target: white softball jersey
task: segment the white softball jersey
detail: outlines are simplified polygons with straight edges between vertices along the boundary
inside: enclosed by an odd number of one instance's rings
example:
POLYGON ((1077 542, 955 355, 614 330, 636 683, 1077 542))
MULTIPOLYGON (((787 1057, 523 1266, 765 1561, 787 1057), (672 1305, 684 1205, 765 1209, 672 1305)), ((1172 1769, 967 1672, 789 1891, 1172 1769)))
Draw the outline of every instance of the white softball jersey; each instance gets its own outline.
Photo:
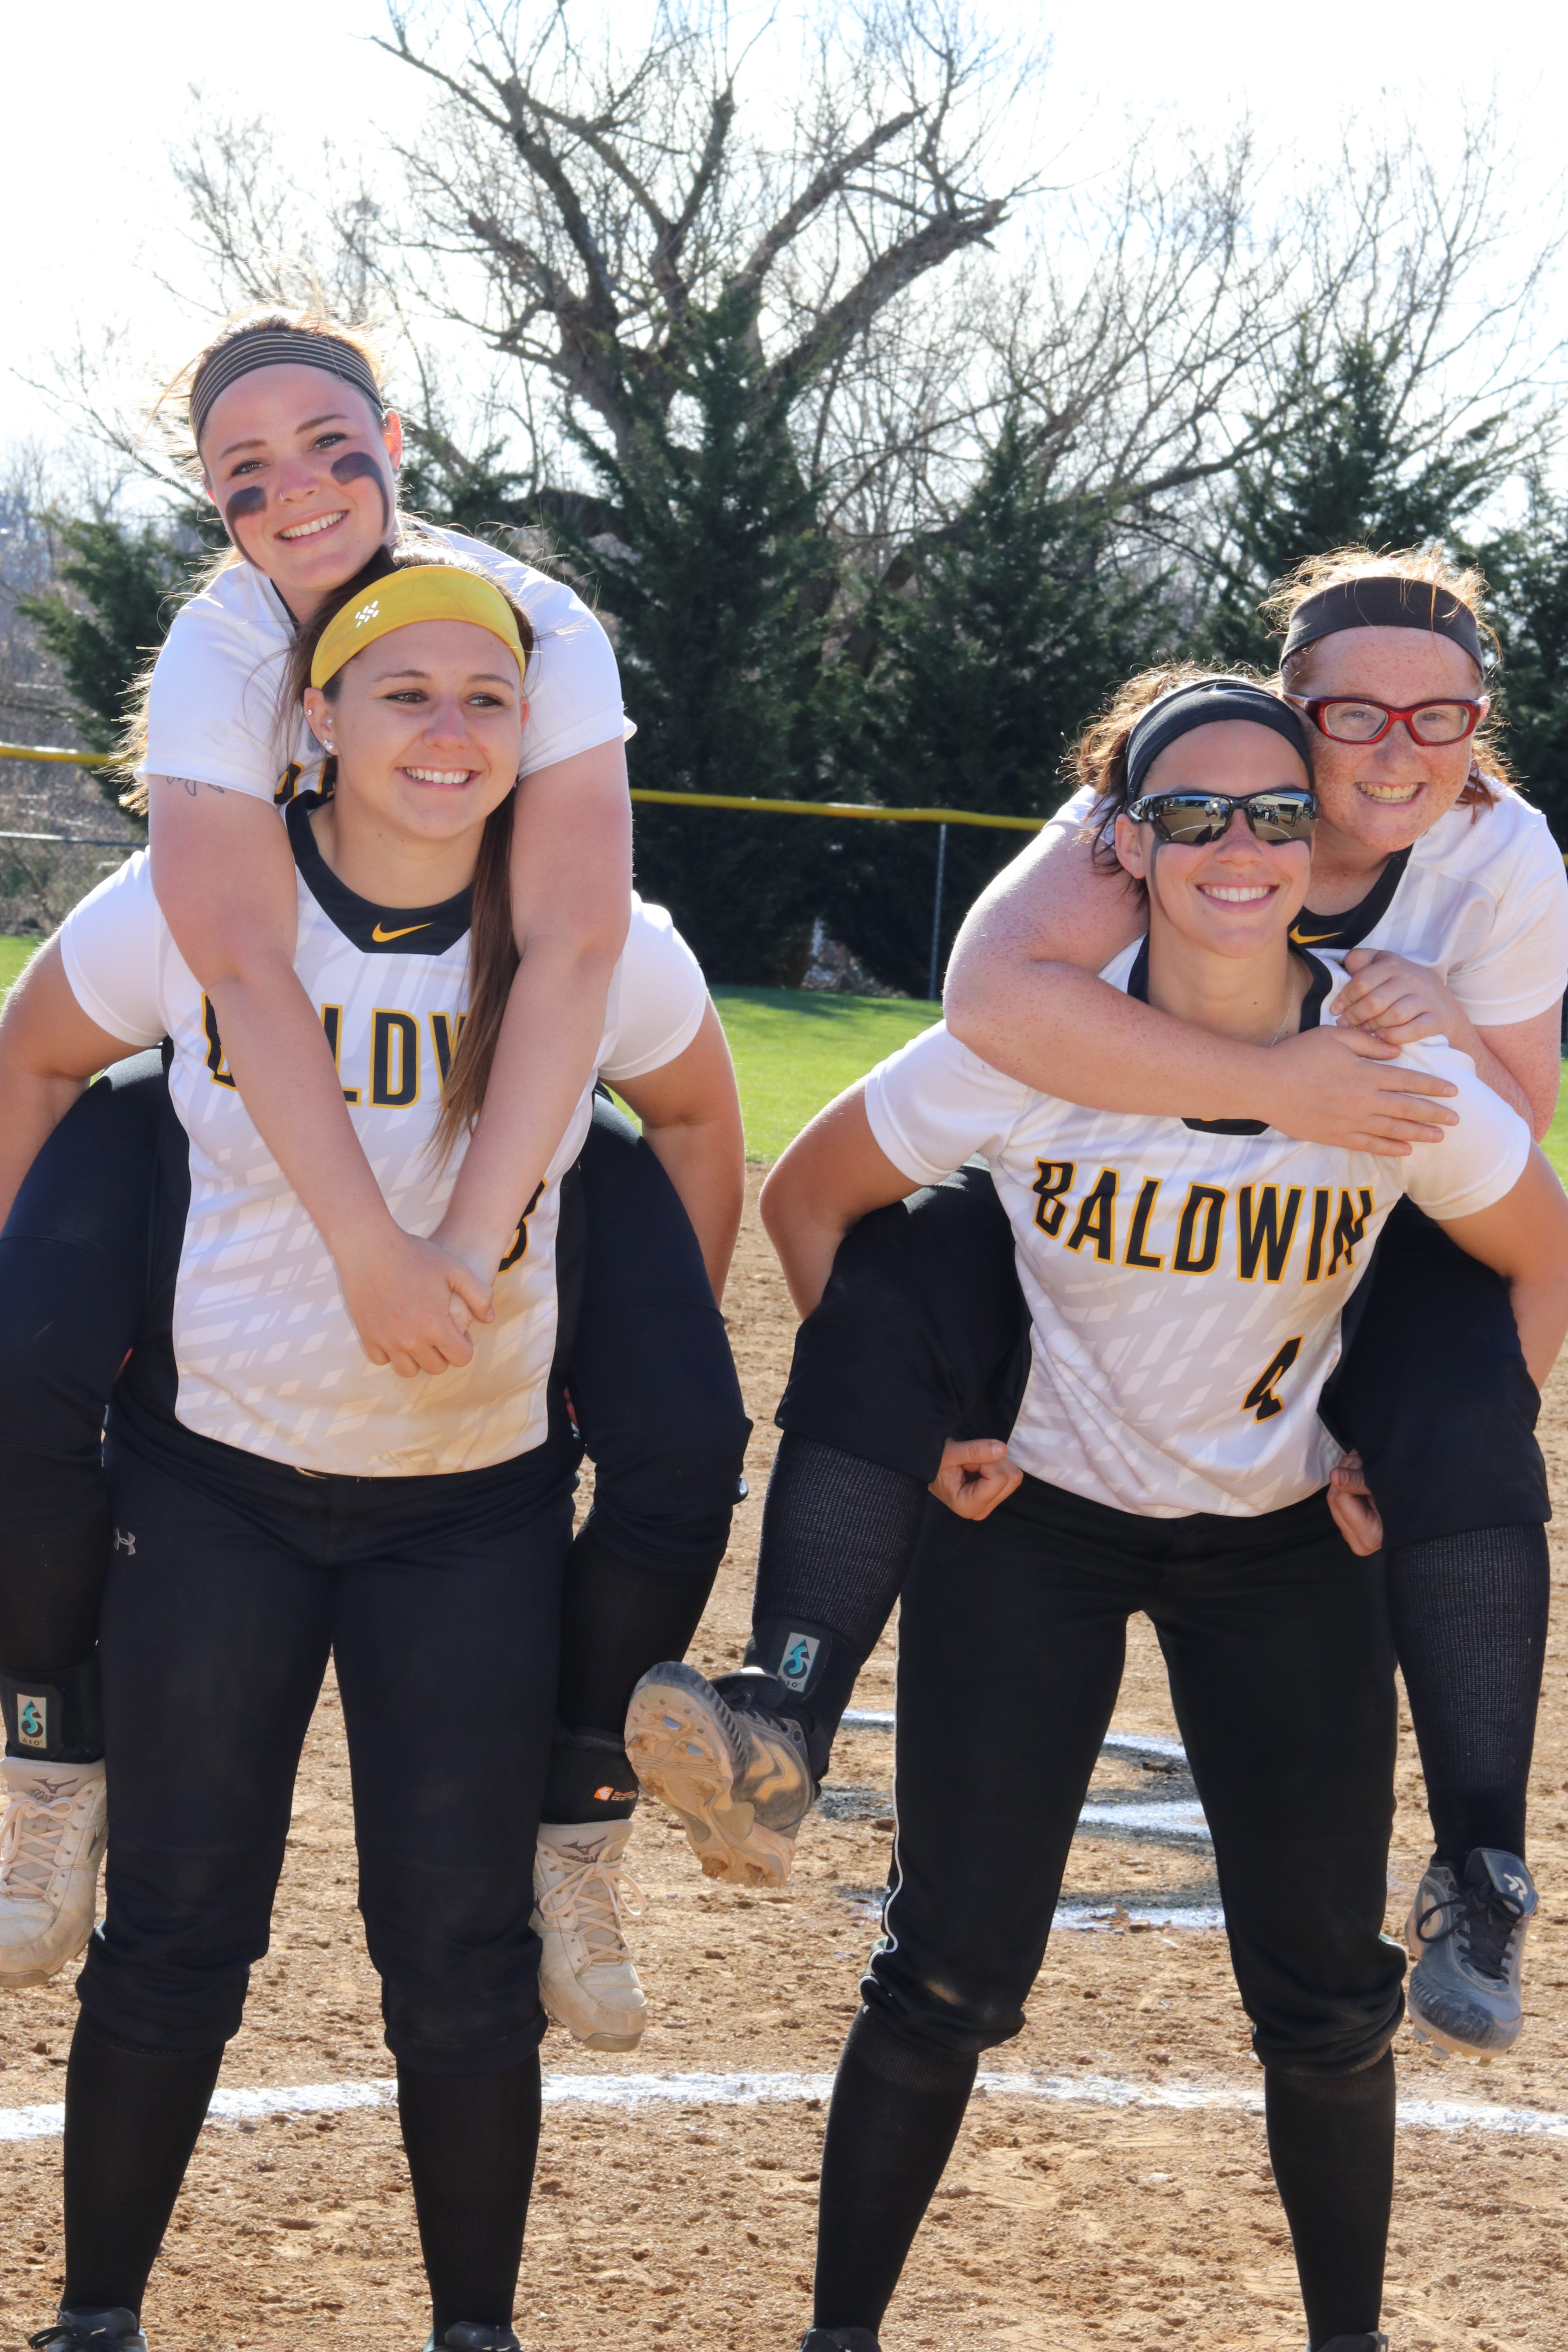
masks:
MULTIPOLYGON (((1342 914, 1320 917, 1304 908, 1291 932, 1297 945, 1340 952, 1352 948, 1384 949, 1436 971, 1471 1020, 1479 1027, 1510 1025, 1552 1009, 1568 985, 1568 874, 1542 813, 1510 789, 1495 784, 1498 798, 1489 807, 1453 807, 1410 848, 1391 857, 1365 898, 1342 914)), ((1087 788, 1073 796, 1047 824, 1047 834, 1079 834, 1086 826, 1095 795, 1087 788)))
MULTIPOLYGON (((271 801, 290 761, 309 772, 322 756, 300 711, 282 712, 282 688, 295 626, 276 588, 264 574, 244 561, 221 572, 210 585, 180 607, 157 657, 150 693, 148 751, 136 774, 186 778, 271 801)), ((536 638, 523 686, 530 705, 523 730, 521 775, 628 734, 615 655, 600 623, 569 586, 481 542, 452 530, 431 534, 479 568, 516 599, 528 614, 536 638)))
MULTIPOLYGON (((185 1140, 190 1188, 171 1313, 176 1419, 196 1433, 313 1472, 405 1476, 487 1467, 533 1449, 547 1434, 547 1384, 557 1339, 557 1244, 563 1179, 576 1160, 589 1126, 592 1087, 585 1090, 497 1278, 494 1323, 473 1327, 474 1358, 467 1367, 405 1379, 367 1360, 344 1307, 332 1258, 255 1129, 230 1076, 214 1013, 157 908, 147 853, 138 853, 72 910, 60 933, 65 972, 84 1013, 131 1048, 170 1041, 169 1091, 185 1140)), ((437 1166, 431 1149, 467 1002, 470 894, 426 908, 379 908, 346 889, 319 853, 303 801, 286 812, 298 876, 299 930, 294 969, 321 1015, 356 1132, 394 1217, 416 1236, 432 1232, 448 1202, 464 1146, 437 1166)), ((663 910, 635 900, 630 935, 612 980, 597 1067, 606 1081, 629 1080, 674 1060, 697 1034, 708 1000, 700 969, 663 910)))
MULTIPOLYGON (((866 1108, 877 1144, 913 1184, 936 1183, 977 1153, 986 1160, 1015 1233, 1017 1269, 1032 1318, 1032 1366, 1008 1452, 1029 1475, 1114 1508, 1148 1517, 1258 1515, 1283 1507, 1321 1488, 1342 1453, 1318 1418, 1318 1398, 1339 1357, 1341 1311, 1367 1269, 1379 1231, 1403 1192, 1440 1222, 1480 1212, 1513 1189, 1531 1148, 1526 1122, 1478 1078, 1470 1058, 1436 1039, 1405 1050, 1405 1062, 1455 1083, 1459 1124, 1403 1160, 1333 1150, 1261 1129, 1232 1133, 1184 1120, 1091 1111, 1041 1095, 998 1073, 938 1025, 879 1065, 866 1083, 866 1108)), ((1331 960, 1309 957, 1315 976, 1302 1022, 1329 1019, 1346 976, 1331 960)), ((1107 966, 1101 977, 1134 995, 1146 996, 1147 942, 1137 942, 1107 966)))

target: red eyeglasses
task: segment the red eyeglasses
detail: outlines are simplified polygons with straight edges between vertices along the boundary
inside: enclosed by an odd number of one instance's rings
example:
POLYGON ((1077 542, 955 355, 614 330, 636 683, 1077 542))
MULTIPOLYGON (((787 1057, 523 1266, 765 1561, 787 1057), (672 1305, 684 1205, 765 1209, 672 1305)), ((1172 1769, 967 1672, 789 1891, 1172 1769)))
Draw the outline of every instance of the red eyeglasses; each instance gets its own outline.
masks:
POLYGON ((1342 742, 1370 746, 1381 740, 1396 722, 1404 721, 1414 741, 1428 748, 1453 744, 1469 738, 1479 723, 1487 705, 1479 700, 1458 698, 1435 700, 1405 709, 1368 698, 1301 698, 1287 697, 1326 738, 1342 742))

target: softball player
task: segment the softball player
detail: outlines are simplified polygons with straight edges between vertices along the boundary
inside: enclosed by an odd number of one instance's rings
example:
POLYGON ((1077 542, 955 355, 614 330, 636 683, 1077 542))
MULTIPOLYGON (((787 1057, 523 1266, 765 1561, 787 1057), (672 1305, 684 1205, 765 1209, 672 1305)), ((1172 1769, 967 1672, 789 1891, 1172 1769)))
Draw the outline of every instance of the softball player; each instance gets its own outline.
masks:
MULTIPOLYGON (((1088 731, 1078 755, 1081 791, 978 907, 962 934, 948 992, 958 1034, 1020 1081, 1102 1108, 1265 1116, 1279 1133, 1402 1154, 1447 1119, 1426 1073, 1402 1066, 1408 1045, 1440 1033, 1542 1134, 1555 1101, 1568 915, 1563 861, 1542 816, 1505 783, 1500 754, 1487 744, 1480 583, 1428 555, 1372 558, 1352 553, 1307 566, 1278 601, 1286 690, 1307 718, 1320 819, 1301 940, 1344 952, 1352 973, 1340 1024, 1265 1055, 1174 1022, 1092 976, 1141 929, 1142 911, 1094 845, 1093 807, 1120 709, 1088 731)), ((1524 1927, 1537 1902, 1525 1856, 1525 1799, 1547 1620, 1546 1482, 1533 1432, 1537 1407, 1503 1287, 1409 1202, 1391 1221, 1357 1335, 1326 1410, 1365 1468, 1381 1515, 1394 1633, 1423 1758, 1436 1848, 1409 1919, 1415 2028, 1460 2053, 1491 2055, 1518 2038, 1524 1927)), ((858 1227, 798 1343, 764 1522, 750 1658, 756 1671, 720 1679, 729 1712, 706 1727, 719 1766, 692 1842, 719 1873, 781 1875, 845 1704, 900 1587, 949 1437, 990 1438, 1009 1426, 1027 1339, 1008 1224, 984 1171, 972 1169, 858 1227), (740 1810, 764 1787, 764 1819, 740 1810)), ((957 1448, 941 1480, 951 1498, 966 1477, 997 1478, 998 1444, 957 1448)), ((1336 1510, 1352 1526, 1354 1462, 1337 1472, 1336 1510)), ((1351 1528, 1354 1541, 1376 1543, 1376 1519, 1351 1528)))
MULTIPOLYGON (((217 1012, 174 941, 141 854, 79 907, 15 992, 0 1027, 0 1084, 13 1121, 47 1125, 64 1091, 111 1055, 164 1037, 169 1073, 148 1312, 110 1409, 108 1459, 114 1550, 102 1621, 104 1710, 116 1791, 106 1918, 86 1960, 66 2093, 66 2297, 47 2352, 143 2351, 142 2294, 268 1926, 300 1750, 330 1654, 335 1661, 353 1768, 362 1910, 378 1972, 433 2305, 432 2345, 451 2352, 517 2352, 510 2320, 539 2122, 539 2006, 531 1869, 555 1709, 559 1625, 578 1447, 559 1392, 583 1242, 574 1164, 590 1126, 586 1087, 503 1255, 489 1318, 466 1366, 405 1380, 365 1360, 329 1252, 237 1089, 217 1012)), ((513 968, 507 879, 527 647, 525 619, 492 583, 452 562, 404 566, 323 614, 304 640, 311 721, 337 756, 335 789, 291 802, 285 824, 297 877, 295 970, 328 1040, 344 1101, 387 1202, 416 1234, 444 1216, 468 1142, 462 1105, 483 1097, 513 968)), ((711 1013, 696 964, 658 910, 635 909, 594 1063, 653 1118, 700 1113, 712 1088, 711 1013)))
MULTIPOLYGON (((1403 1192, 1508 1285, 1525 1362, 1539 1387, 1568 1328, 1568 1202, 1518 1114, 1440 1039, 1409 1048, 1414 1066, 1454 1087, 1459 1124, 1403 1160, 1295 1142, 1255 1122, 1188 1120, 1079 1108, 1004 1076, 939 1026, 892 1057, 813 1122, 769 1178, 763 1209, 799 1305, 814 1306, 848 1225, 983 1153, 1011 1227, 1031 1325, 1028 1377, 1009 1445, 1023 1484, 981 1525, 936 1512, 903 1593, 898 1676, 897 1835, 885 1928, 839 2067, 826 2130, 812 2352, 870 2352, 902 2263, 960 2126, 979 2053, 1016 2035, 1042 1957, 1079 1812, 1119 1690, 1128 1614, 1146 1611, 1164 1650, 1177 1716, 1214 1837, 1232 1958, 1265 2077, 1269 2158, 1291 2231, 1313 2352, 1375 2352, 1391 2192, 1403 1953, 1382 1935, 1395 1741, 1394 1669, 1378 1569, 1345 1546, 1325 1489, 1338 1454, 1316 1411, 1339 1352, 1341 1317, 1403 1192)), ((1303 730, 1289 708, 1255 686, 1216 679, 1161 696, 1124 737, 1113 840, 1121 866, 1147 888, 1149 936, 1107 967, 1105 983, 1215 1035, 1263 1050, 1334 1020, 1354 982, 1288 938, 1307 892, 1313 814, 1303 730)))
MULTIPOLYGON (((340 331, 268 315, 224 332, 195 367, 188 407, 205 481, 229 530, 234 551, 177 614, 151 678, 142 759, 158 898, 188 964, 203 978, 259 1129, 335 1256, 348 1309, 373 1360, 434 1373, 470 1353, 448 1310, 451 1283, 475 1307, 580 1093, 630 903, 622 706, 614 656, 600 625, 565 584, 457 534, 419 532, 395 510, 400 436, 363 347, 340 331), (290 968, 295 881, 272 801, 321 757, 282 682, 300 625, 353 582, 371 599, 400 538, 478 564, 527 610, 532 633, 510 884, 521 963, 498 1046, 495 1086, 436 1237, 414 1237, 388 1210, 360 1148, 321 1024, 290 968)), ((743 1192, 739 1110, 731 1094, 727 1165, 691 1128, 671 1123, 642 1142, 607 1099, 598 1102, 582 1163, 589 1244, 569 1381, 572 1407, 597 1466, 595 1507, 573 1549, 559 1716, 538 1864, 551 2012, 594 2047, 635 2047, 647 2009, 621 1930, 620 1863, 637 1790, 620 1741, 626 1698, 643 1669, 690 1639, 724 1549, 748 1430, 719 1305, 743 1192)), ((163 1082, 158 1068, 117 1071, 51 1138, 0 1247, 0 1347, 6 1433, 0 1453, 0 1676, 11 1821, 0 1849, 0 1985, 39 1982, 80 1949, 91 1927, 105 1801, 95 1652, 98 1608, 111 1541, 100 1456, 104 1405, 145 1303, 143 1226, 163 1082)), ((8 1207, 28 1157, 11 1152, 8 1207)))

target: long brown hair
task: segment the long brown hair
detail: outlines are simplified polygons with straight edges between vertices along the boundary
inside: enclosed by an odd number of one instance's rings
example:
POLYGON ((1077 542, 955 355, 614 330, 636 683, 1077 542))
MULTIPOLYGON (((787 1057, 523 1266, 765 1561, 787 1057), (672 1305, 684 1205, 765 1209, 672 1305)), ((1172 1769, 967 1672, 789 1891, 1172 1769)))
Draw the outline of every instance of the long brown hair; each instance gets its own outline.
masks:
MULTIPOLYGON (((1120 877, 1135 895, 1143 894, 1144 885, 1126 872, 1116 855, 1113 838, 1114 820, 1130 803, 1126 751, 1135 725, 1151 704, 1173 689, 1215 677, 1214 669, 1185 660, 1175 660, 1142 671, 1118 688, 1101 712, 1085 726, 1070 750, 1067 770, 1079 789, 1089 788, 1096 797, 1084 828, 1091 834, 1091 861, 1102 870, 1120 877)), ((1240 666, 1223 674, 1267 688, 1269 682, 1240 666)))
MULTIPOLYGON (((1455 564, 1438 544, 1420 548, 1376 551, 1365 546, 1347 546, 1304 560, 1263 599, 1258 610, 1282 637, 1297 608, 1319 590, 1365 575, 1395 576, 1435 585, 1468 608, 1495 662, 1500 658, 1500 642, 1485 612, 1489 585, 1479 566, 1455 564)), ((1471 767, 1457 804, 1472 808, 1472 821, 1496 801, 1493 782, 1517 787, 1517 782, 1498 737, 1500 723, 1494 710, 1471 740, 1471 767)), ((1282 664, 1281 681, 1286 692, 1300 692, 1317 645, 1309 643, 1282 664)))
MULTIPOLYGON (((227 319, 210 340, 163 385, 153 403, 149 422, 185 429, 191 443, 180 459, 196 482, 200 463, 190 425, 189 404, 191 388, 206 362, 235 338, 260 329, 290 329, 310 332, 341 344, 363 361, 379 383, 382 373, 378 352, 362 331, 335 320, 318 299, 294 311, 266 306, 238 312, 227 319)), ((132 778, 120 803, 135 814, 146 814, 147 782, 134 774, 147 755, 149 699, 158 649, 153 649, 129 689, 126 719, 117 747, 120 763, 132 778)), ((187 583, 175 593, 180 605, 201 594, 223 574, 246 561, 232 543, 191 570, 187 583)), ((397 539, 406 534, 409 525, 400 511, 395 519, 397 539)))
MULTIPOLYGON (((468 1002, 456 1053, 444 1083, 442 1110, 432 1144, 437 1160, 445 1160, 457 1141, 471 1130, 482 1107, 512 980, 519 963, 511 911, 510 865, 516 794, 513 789, 489 814, 482 832, 473 879, 468 957, 468 1002)), ((360 575, 329 595, 294 639, 287 672, 289 707, 298 708, 307 688, 316 646, 331 618, 374 580, 396 570, 435 564, 489 578, 440 543, 418 541, 389 551, 383 549, 360 575)), ((525 655, 532 650, 533 635, 527 614, 497 582, 489 581, 513 611, 525 655)), ((322 765, 321 790, 328 793, 335 787, 336 761, 330 759, 322 765)), ((321 689, 330 703, 338 698, 342 670, 321 689)))

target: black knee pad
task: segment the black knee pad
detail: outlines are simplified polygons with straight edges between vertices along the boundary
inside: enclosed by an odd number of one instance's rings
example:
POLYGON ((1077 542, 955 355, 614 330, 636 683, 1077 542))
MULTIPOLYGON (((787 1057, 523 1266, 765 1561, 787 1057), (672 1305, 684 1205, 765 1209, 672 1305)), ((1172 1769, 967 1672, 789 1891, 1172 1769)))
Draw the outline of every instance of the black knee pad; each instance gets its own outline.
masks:
POLYGON ((7 1756, 52 1762, 94 1762, 103 1756, 101 1688, 97 1651, 70 1667, 52 1671, 46 1676, 32 1675, 0 1665, 0 1713, 4 1716, 7 1756))

